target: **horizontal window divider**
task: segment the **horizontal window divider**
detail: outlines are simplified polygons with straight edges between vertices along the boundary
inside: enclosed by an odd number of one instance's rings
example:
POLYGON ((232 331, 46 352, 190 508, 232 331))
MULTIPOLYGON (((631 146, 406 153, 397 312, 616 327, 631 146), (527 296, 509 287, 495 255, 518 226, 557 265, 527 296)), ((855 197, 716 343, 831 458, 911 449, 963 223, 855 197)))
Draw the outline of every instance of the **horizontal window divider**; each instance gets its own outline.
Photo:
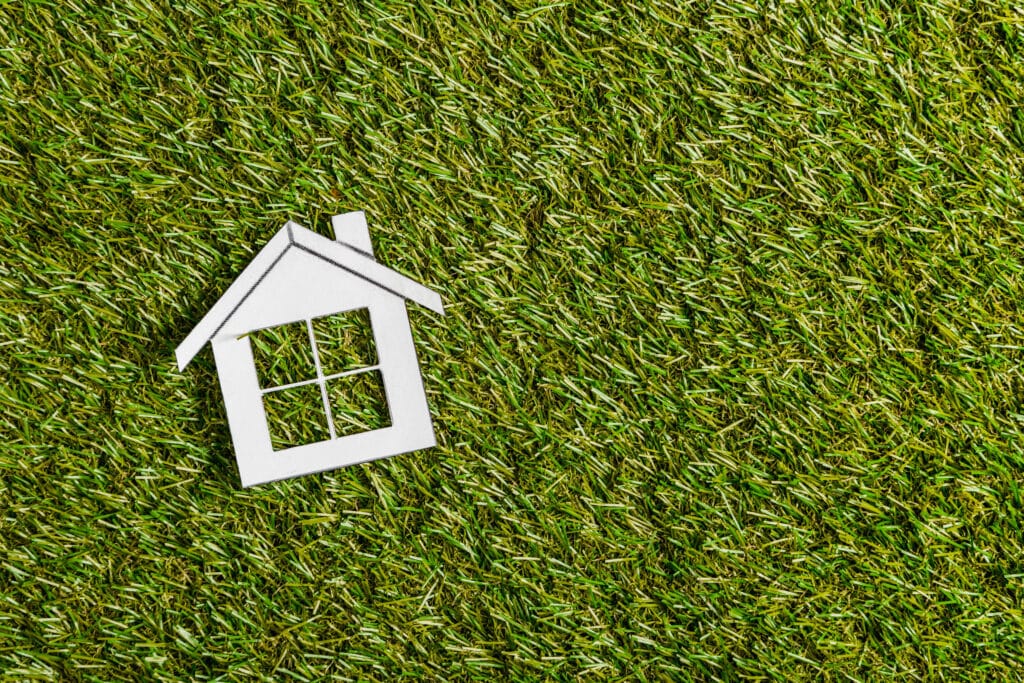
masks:
POLYGON ((318 383, 319 379, 314 377, 313 379, 296 382, 262 389, 261 393, 265 394, 275 392, 292 388, 304 386, 318 383))
MULTIPOLYGON (((298 387, 315 384, 321 382, 321 378, 314 378, 312 379, 261 389, 261 395, 298 387)), ((380 369, 380 364, 361 367, 351 370, 324 376, 323 381, 331 380, 342 377, 380 369)))
POLYGON ((381 365, 377 364, 376 365, 366 366, 351 370, 324 376, 324 380, 331 380, 337 378, 361 373, 379 369, 381 365))

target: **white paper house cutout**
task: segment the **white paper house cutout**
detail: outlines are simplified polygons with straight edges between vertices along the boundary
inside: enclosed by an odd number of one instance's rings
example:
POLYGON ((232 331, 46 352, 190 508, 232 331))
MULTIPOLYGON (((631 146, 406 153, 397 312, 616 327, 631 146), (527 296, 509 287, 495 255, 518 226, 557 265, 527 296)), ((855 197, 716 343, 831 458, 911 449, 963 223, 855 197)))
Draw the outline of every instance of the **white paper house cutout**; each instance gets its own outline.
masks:
POLYGON ((289 221, 280 229, 176 349, 178 367, 183 371, 208 340, 212 345, 242 484, 246 486, 332 469, 434 446, 436 442, 414 347, 406 306, 407 298, 443 315, 440 295, 375 261, 365 218, 362 211, 332 217, 336 242, 289 221), (295 384, 320 386, 331 439, 273 451, 263 397, 249 335, 254 331, 305 321, 316 366, 316 378, 295 384), (379 364, 361 370, 378 370, 390 416, 390 426, 345 436, 336 436, 325 385, 334 378, 324 375, 310 321, 319 317, 367 308, 379 364))

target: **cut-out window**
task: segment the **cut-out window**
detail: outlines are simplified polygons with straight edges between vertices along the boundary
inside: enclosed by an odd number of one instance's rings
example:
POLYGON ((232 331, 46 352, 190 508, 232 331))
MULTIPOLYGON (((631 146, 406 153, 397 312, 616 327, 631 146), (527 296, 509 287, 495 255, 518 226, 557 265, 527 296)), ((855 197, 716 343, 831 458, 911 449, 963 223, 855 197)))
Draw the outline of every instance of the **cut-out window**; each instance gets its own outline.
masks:
POLYGON ((273 447, 276 451, 390 426, 391 422, 370 323, 369 312, 366 308, 256 331, 249 335, 273 447))
POLYGON ((330 439, 330 432, 322 402, 320 387, 316 383, 265 392, 263 398, 272 447, 275 451, 330 439))
POLYGON ((363 308, 340 315, 334 315, 313 319, 312 325, 318 348, 320 363, 325 375, 329 375, 378 364, 368 309, 363 308))
POLYGON ((336 435, 342 436, 390 426, 390 419, 381 376, 377 369, 341 376, 327 382, 327 390, 336 435))
POLYGON ((250 341, 261 388, 267 389, 318 378, 306 323, 300 322, 256 331, 250 334, 250 341))

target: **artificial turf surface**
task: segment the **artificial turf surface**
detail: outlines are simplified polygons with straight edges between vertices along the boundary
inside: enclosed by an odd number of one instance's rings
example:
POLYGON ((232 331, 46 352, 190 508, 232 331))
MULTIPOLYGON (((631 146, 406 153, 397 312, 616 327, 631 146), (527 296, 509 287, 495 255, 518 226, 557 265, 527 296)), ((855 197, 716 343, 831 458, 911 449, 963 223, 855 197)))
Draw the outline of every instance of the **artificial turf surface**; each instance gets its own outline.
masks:
POLYGON ((1024 13, 1011 2, 578 3, 484 2, 452 7, 373 2, 349 8, 317 3, 117 2, 107 7, 73 2, 0 4, 0 669, 12 680, 577 679, 777 680, 1016 679, 1024 672, 1023 446, 1024 252, 1021 176, 1024 165, 1024 13), (252 489, 240 489, 210 350, 181 374, 173 349, 285 219, 329 235, 330 214, 366 209, 380 261, 442 293, 446 318, 412 306, 412 323, 440 446, 429 451, 252 489))

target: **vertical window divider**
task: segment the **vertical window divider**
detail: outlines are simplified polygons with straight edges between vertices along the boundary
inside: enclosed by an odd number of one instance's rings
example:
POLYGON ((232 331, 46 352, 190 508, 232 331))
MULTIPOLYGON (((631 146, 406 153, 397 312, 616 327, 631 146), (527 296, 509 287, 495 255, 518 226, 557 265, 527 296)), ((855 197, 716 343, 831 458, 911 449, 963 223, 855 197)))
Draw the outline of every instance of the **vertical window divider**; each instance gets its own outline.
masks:
POLYGON ((321 364, 312 324, 311 319, 306 319, 306 324, 313 355, 314 362, 317 375, 317 382, 320 387, 324 410, 328 423, 330 437, 331 441, 337 438, 324 375, 321 364))

